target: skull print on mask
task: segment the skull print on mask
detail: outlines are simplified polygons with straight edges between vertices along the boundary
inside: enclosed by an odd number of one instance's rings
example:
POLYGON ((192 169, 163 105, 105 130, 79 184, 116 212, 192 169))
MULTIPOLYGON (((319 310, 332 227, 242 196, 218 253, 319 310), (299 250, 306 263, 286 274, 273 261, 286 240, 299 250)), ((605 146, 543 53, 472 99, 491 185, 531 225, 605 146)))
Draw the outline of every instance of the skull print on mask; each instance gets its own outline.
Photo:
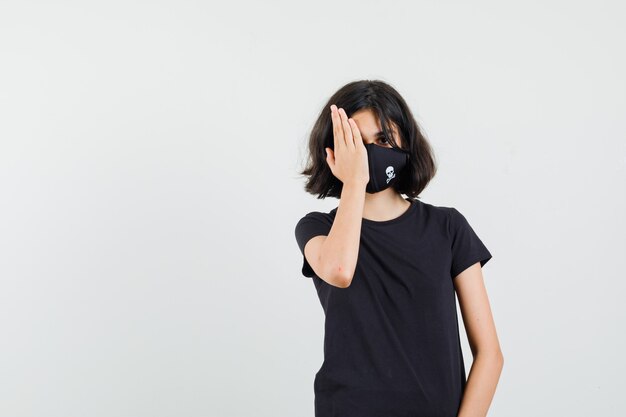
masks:
POLYGON ((366 192, 371 193, 377 193, 391 186, 397 181, 397 177, 408 162, 409 156, 407 152, 396 148, 389 148, 372 143, 365 145, 367 150, 370 179, 366 187, 366 192))

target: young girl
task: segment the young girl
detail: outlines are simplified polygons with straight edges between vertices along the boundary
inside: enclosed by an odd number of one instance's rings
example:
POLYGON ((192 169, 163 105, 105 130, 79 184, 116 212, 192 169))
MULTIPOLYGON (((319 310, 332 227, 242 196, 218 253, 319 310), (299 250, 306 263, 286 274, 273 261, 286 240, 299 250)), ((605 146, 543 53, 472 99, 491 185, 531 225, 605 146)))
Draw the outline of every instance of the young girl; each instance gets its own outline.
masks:
POLYGON ((503 366, 503 359, 483 281, 482 267, 493 257, 463 215, 455 208, 431 205, 417 198, 436 173, 432 152, 405 101, 394 88, 384 82, 367 80, 349 83, 332 96, 313 128, 309 143, 310 161, 303 174, 307 176, 306 191, 322 198, 329 196, 339 198, 339 205, 329 212, 309 212, 295 226, 295 236, 303 257, 302 275, 313 278, 325 315, 324 360, 314 379, 315 417, 441 417, 486 416, 503 366), (459 302, 474 360, 467 378, 461 349, 455 295, 459 302))

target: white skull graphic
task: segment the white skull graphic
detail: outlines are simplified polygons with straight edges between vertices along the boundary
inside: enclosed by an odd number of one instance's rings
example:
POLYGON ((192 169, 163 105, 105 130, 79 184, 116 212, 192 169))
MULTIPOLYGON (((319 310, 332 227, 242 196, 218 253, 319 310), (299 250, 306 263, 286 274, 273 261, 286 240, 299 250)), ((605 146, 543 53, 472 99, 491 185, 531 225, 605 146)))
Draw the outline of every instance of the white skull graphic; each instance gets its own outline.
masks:
POLYGON ((395 174, 393 166, 388 166, 386 169, 386 174, 388 178, 386 179, 386 183, 389 183, 395 176, 395 174))

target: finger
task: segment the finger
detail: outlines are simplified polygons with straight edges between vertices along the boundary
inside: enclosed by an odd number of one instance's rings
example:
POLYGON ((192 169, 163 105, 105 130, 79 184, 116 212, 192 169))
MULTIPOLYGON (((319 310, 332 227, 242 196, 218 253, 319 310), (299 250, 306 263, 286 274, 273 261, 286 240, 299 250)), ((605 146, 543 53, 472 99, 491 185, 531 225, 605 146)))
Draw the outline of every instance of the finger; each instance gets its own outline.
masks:
POLYGON ((354 120, 350 118, 349 121, 350 125, 352 129, 352 135, 353 133, 355 147, 359 147, 364 148, 364 145, 362 137, 359 129, 358 126, 354 120))
POLYGON ((344 138, 346 146, 354 150, 354 141, 351 128, 348 122, 348 118, 346 113, 344 109, 340 107, 339 111, 340 113, 341 123, 343 130, 344 138))
POLYGON ((341 124, 340 118, 338 112, 337 106, 333 104, 331 107, 331 118, 333 127, 334 149, 335 151, 343 146, 344 142, 343 135, 343 130, 341 124))

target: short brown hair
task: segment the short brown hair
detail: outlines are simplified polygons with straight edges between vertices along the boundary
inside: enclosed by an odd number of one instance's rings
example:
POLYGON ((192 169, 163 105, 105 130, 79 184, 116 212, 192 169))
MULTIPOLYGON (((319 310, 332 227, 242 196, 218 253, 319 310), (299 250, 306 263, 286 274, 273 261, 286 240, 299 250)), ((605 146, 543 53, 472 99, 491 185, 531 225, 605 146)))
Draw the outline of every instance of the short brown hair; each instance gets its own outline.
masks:
POLYGON ((412 198, 417 198, 436 173, 436 164, 432 149, 402 96, 389 84, 380 80, 361 80, 351 82, 343 86, 328 100, 313 127, 308 142, 309 157, 306 168, 299 173, 308 177, 304 190, 322 199, 328 196, 340 198, 343 184, 332 173, 326 161, 326 146, 334 150, 334 141, 330 108, 331 103, 344 109, 348 117, 360 110, 371 109, 377 116, 380 121, 383 133, 393 147, 399 148, 391 133, 390 124, 395 124, 401 137, 403 149, 409 153, 409 160, 397 182, 392 186, 396 191, 412 198))

